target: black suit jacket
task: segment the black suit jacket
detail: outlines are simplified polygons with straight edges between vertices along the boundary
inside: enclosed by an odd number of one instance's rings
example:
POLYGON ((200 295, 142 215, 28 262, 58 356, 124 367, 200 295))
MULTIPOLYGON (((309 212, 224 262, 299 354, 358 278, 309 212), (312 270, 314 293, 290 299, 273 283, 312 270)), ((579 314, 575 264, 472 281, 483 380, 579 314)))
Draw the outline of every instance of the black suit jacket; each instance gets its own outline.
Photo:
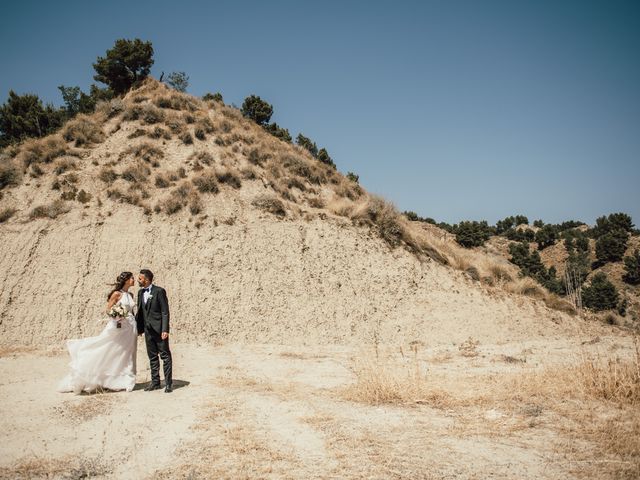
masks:
POLYGON ((165 289, 152 284, 150 292, 150 297, 145 305, 143 299, 143 289, 138 290, 138 295, 136 319, 138 333, 143 333, 146 325, 157 333, 170 332, 169 322, 170 318, 168 301, 165 289))

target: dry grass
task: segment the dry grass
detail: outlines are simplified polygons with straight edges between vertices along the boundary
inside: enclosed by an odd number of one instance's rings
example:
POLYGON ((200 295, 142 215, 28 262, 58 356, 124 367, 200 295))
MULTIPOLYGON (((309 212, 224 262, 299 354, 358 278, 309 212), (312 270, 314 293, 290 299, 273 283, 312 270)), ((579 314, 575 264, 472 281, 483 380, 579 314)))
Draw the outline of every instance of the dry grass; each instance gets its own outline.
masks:
POLYGON ((105 138, 100 122, 96 120, 95 116, 80 114, 68 121, 65 125, 62 131, 63 138, 68 142, 74 142, 75 146, 91 145, 103 142, 105 138))
POLYGON ((82 395, 72 400, 65 401, 61 406, 53 408, 56 417, 65 419, 65 421, 70 421, 74 423, 80 423, 88 421, 100 416, 109 414, 118 401, 116 396, 101 391, 90 395, 82 395))
POLYGON ((28 480, 33 479, 81 479, 105 476, 113 470, 105 465, 101 458, 80 458, 70 455, 62 458, 55 458, 33 457, 20 460, 7 467, 0 467, 0 479, 28 480))
POLYGON ((22 163, 25 167, 38 163, 50 163, 57 158, 67 153, 68 149, 67 145, 61 135, 56 134, 40 139, 31 139, 26 141, 21 145, 20 150, 16 157, 18 161, 22 163))
POLYGON ((66 203, 65 201, 58 199, 47 205, 41 205, 34 208, 30 213, 30 219, 43 218, 47 218, 54 219, 61 215, 70 211, 70 207, 66 203))
POLYGON ((543 287, 540 286, 536 281, 529 277, 521 277, 512 282, 505 285, 506 290, 513 293, 529 296, 538 299, 544 299, 547 294, 543 287))
POLYGON ((409 360, 403 357, 398 358, 389 354, 381 355, 377 348, 375 353, 364 353, 355 363, 354 370, 356 377, 356 382, 345 389, 342 394, 345 399, 362 403, 377 405, 382 404, 406 404, 419 402, 430 394, 426 376, 423 372, 418 359, 418 348, 414 345, 412 358, 409 360))

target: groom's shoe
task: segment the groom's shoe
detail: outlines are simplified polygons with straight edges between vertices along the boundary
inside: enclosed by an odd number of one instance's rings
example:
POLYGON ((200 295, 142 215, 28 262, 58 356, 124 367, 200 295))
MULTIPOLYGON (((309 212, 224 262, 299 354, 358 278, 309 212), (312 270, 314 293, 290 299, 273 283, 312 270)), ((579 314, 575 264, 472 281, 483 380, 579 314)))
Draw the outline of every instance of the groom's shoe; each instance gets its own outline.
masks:
POLYGON ((144 388, 144 391, 151 391, 156 390, 161 388, 161 385, 159 384, 154 384, 152 383, 150 384, 144 388))
POLYGON ((165 387, 165 393, 171 393, 173 391, 172 386, 171 384, 167 384, 165 387))

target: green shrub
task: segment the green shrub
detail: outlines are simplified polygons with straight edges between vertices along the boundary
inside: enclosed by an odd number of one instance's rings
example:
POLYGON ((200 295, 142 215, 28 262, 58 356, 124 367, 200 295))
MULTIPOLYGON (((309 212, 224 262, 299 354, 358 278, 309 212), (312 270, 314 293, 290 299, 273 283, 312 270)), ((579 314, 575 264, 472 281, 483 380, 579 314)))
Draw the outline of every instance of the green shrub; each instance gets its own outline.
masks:
POLYGON ((346 178, 355 183, 359 183, 359 175, 356 174, 352 172, 347 172, 346 177, 346 178))
POLYGON ((62 125, 66 117, 65 109, 58 109, 49 104, 45 106, 37 95, 30 94, 20 95, 11 90, 8 99, 0 108, 0 148, 4 147, 13 143, 17 143, 27 138, 34 137, 44 137, 58 130, 62 125))
POLYGON ((463 221, 455 226, 455 234, 457 243, 466 248, 481 246, 490 238, 492 232, 491 227, 489 227, 486 221, 476 222, 478 221, 463 221))
POLYGON ((259 96, 251 95, 244 100, 241 110, 243 116, 252 120, 260 125, 266 125, 269 121, 273 113, 273 106, 262 100, 259 96))
POLYGON ((221 93, 217 92, 213 94, 210 93, 206 93, 202 98, 202 100, 207 101, 214 101, 219 103, 223 103, 223 97, 221 93))
POLYGON ((608 233, 612 233, 616 231, 623 231, 628 233, 632 233, 634 225, 630 216, 624 213, 614 213, 607 216, 603 216, 596 219, 596 224, 591 232, 594 238, 598 238, 608 233))
POLYGON ((593 277, 589 286, 582 289, 582 298, 584 306, 595 311, 600 311, 614 309, 616 308, 618 301, 619 295, 614 285, 609 281, 604 273, 598 272, 593 277))
POLYGON ((303 148, 304 148, 310 152, 312 156, 317 157, 318 155, 318 146, 307 137, 300 133, 296 139, 296 143, 303 148))
POLYGON ((264 129, 271 134, 277 138, 288 143, 292 143, 292 138, 288 130, 279 126, 277 123, 272 123, 270 124, 264 125, 264 129))
POLYGON ((618 229, 606 233, 598 238, 596 241, 595 248, 596 258, 602 263, 620 261, 623 257, 626 249, 628 238, 628 232, 618 229))
POLYGON ((553 225, 546 224, 535 233, 534 241, 538 243, 538 250, 542 250, 556 243, 557 237, 557 232, 553 225))
POLYGON ((183 93, 187 90, 189 83, 189 78, 185 72, 173 72, 168 75, 166 82, 171 87, 179 92, 183 93))
POLYGON ((640 285, 640 251, 636 248, 632 256, 628 256, 624 257, 625 272, 623 276, 623 280, 627 283, 634 285, 640 285))
POLYGON ((334 168, 335 170, 336 166, 332 159, 325 148, 321 148, 318 152, 317 156, 318 160, 334 168))

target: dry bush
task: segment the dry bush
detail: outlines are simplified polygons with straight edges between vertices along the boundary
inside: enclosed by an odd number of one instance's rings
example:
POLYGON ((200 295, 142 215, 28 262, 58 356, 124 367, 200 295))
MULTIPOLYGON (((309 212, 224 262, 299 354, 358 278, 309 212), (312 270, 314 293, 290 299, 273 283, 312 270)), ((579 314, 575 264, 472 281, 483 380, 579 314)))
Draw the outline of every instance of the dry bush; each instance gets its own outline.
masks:
POLYGON ((258 196, 252 201, 252 205, 256 206, 256 207, 280 217, 286 216, 286 211, 283 202, 279 199, 272 195, 264 194, 258 196))
POLYGON ((134 183, 146 183, 151 172, 149 168, 145 165, 139 162, 135 164, 128 167, 121 173, 121 177, 125 180, 134 183))
POLYGON ((217 179, 219 183, 227 184, 236 189, 239 189, 241 186, 241 182, 240 178, 236 170, 229 168, 221 170, 217 170, 215 174, 217 179))
POLYGON ((409 238, 409 234, 403 222, 403 217, 392 204, 381 197, 372 195, 353 212, 351 219, 360 224, 369 225, 375 228, 380 237, 393 247, 400 245, 403 241, 410 245, 414 244, 413 240, 409 238))
POLYGON ((545 291, 536 281, 529 277, 522 277, 517 279, 512 282, 505 285, 505 288, 509 291, 513 293, 529 296, 538 299, 544 299, 546 295, 545 291))
POLYGON ((116 200, 122 203, 127 203, 136 206, 142 206, 143 204, 142 194, 136 191, 123 192, 116 188, 107 190, 107 196, 109 199, 116 200))
POLYGON ((480 279, 480 274, 478 268, 472 265, 471 265, 465 269, 465 273, 473 280, 475 281, 479 281, 480 279))
POLYGON ((212 154, 205 150, 201 150, 203 151, 194 152, 189 156, 188 161, 196 161, 208 166, 215 162, 212 154))
POLYGON ((194 144, 193 143, 193 138, 190 132, 186 131, 184 131, 178 135, 179 139, 186 145, 194 144))
POLYGON ((53 171, 56 175, 61 175, 68 171, 77 169, 77 165, 74 159, 66 157, 63 157, 56 160, 53 171))
POLYGON ((180 198, 174 195, 171 195, 161 203, 162 210, 168 215, 172 215, 172 214, 176 213, 182 209, 184 205, 184 201, 180 198))
POLYGON ((321 167, 302 157, 288 154, 280 156, 280 162, 283 167, 293 174, 306 179, 311 183, 319 185, 326 182, 326 176, 321 167))
POLYGON ((243 179, 249 180, 253 180, 257 178, 258 177, 257 173, 255 169, 249 166, 245 167, 240 170, 240 174, 243 179))
POLYGON ((41 205, 34 208, 30 213, 30 219, 41 218, 48 218, 55 219, 60 215, 66 213, 70 210, 65 201, 58 199, 47 205, 41 205))
POLYGON ((320 197, 315 196, 317 197, 308 197, 307 202, 312 208, 323 209, 326 207, 326 202, 320 197))
POLYGON ((576 314, 576 310, 573 304, 555 294, 551 293, 547 293, 544 299, 545 305, 550 308, 559 311, 573 315, 576 314))
POLYGON ((356 362, 354 369, 357 381, 342 392, 344 397, 348 400, 374 405, 387 404, 405 404, 418 402, 431 394, 427 383, 426 376, 423 372, 417 357, 417 347, 413 346, 414 353, 410 360, 403 358, 395 358, 387 354, 382 359, 376 347, 376 354, 364 354, 356 362))
POLYGON ((157 107, 165 109, 170 109, 179 111, 183 110, 192 112, 198 109, 196 101, 189 96, 176 91, 172 91, 155 97, 153 102, 157 107))
POLYGON ((76 146, 89 145, 101 143, 106 139, 101 125, 95 119, 90 116, 82 114, 78 114, 78 115, 66 123, 62 131, 63 138, 68 142, 74 141, 76 146))
POLYGON ((88 203, 91 199, 92 195, 88 193, 83 189, 81 189, 78 193, 76 199, 78 201, 84 204, 88 203))
POLYGON ((128 107, 125 111, 122 117, 124 121, 131 121, 138 120, 146 125, 150 125, 162 122, 165 120, 165 115, 163 111, 152 104, 145 104, 143 105, 133 105, 128 107))
POLYGON ((170 186, 171 182, 167 175, 163 173, 158 173, 155 178, 155 186, 159 188, 166 188, 170 186))
POLYGON ((509 272, 507 268, 496 263, 491 262, 488 268, 491 277, 497 282, 509 282, 513 281, 513 279, 509 272))
POLYGON ((269 160, 270 156, 268 153, 264 153, 258 148, 252 148, 249 152, 247 156, 247 160, 252 164, 258 166, 262 166, 269 160))
POLYGON ((15 165, 14 161, 8 158, 2 157, 0 160, 0 190, 6 187, 16 186, 20 183, 21 179, 21 173, 19 168, 15 165))
POLYGON ((16 158, 26 167, 36 163, 49 163, 68 152, 68 146, 60 135, 51 135, 41 139, 31 139, 24 142, 21 147, 20 152, 16 158))
POLYGON ((356 208, 356 204, 348 199, 338 198, 332 198, 326 206, 327 209, 333 213, 340 216, 351 218, 356 208))
POLYGON ((352 200, 358 199, 364 192, 358 184, 346 179, 342 179, 335 185, 334 190, 337 195, 348 198, 352 200))
POLYGON ((163 128, 159 126, 155 126, 154 129, 146 133, 149 138, 156 139, 162 138, 166 140, 167 140, 171 139, 171 135, 170 132, 163 128))
POLYGON ((134 132, 130 133, 127 137, 128 139, 132 139, 147 135, 147 130, 141 128, 137 128, 134 132))
POLYGON ((124 111, 125 107, 124 103, 121 99, 117 98, 109 101, 103 101, 99 102, 96 106, 96 112, 105 116, 108 118, 112 118, 124 111))
POLYGON ((98 176, 100 180, 109 185, 113 183, 114 181, 118 179, 119 176, 112 168, 108 167, 103 167, 100 171, 98 176))
POLYGON ((204 172, 197 176, 192 179, 192 183, 197 189, 199 191, 203 193, 218 193, 219 191, 217 176, 214 172, 204 172))
POLYGON ((18 210, 14 208, 8 207, 10 208, 5 208, 2 210, 0 210, 0 223, 3 223, 9 220, 18 210))
POLYGON ((136 158, 138 158, 148 162, 164 158, 164 152, 159 148, 147 141, 136 144, 130 147, 124 151, 124 155, 132 155, 136 158))
POLYGON ((202 200, 200 196, 196 191, 192 191, 189 195, 188 201, 189 205, 189 210, 192 215, 196 215, 202 212, 203 206, 202 200))

